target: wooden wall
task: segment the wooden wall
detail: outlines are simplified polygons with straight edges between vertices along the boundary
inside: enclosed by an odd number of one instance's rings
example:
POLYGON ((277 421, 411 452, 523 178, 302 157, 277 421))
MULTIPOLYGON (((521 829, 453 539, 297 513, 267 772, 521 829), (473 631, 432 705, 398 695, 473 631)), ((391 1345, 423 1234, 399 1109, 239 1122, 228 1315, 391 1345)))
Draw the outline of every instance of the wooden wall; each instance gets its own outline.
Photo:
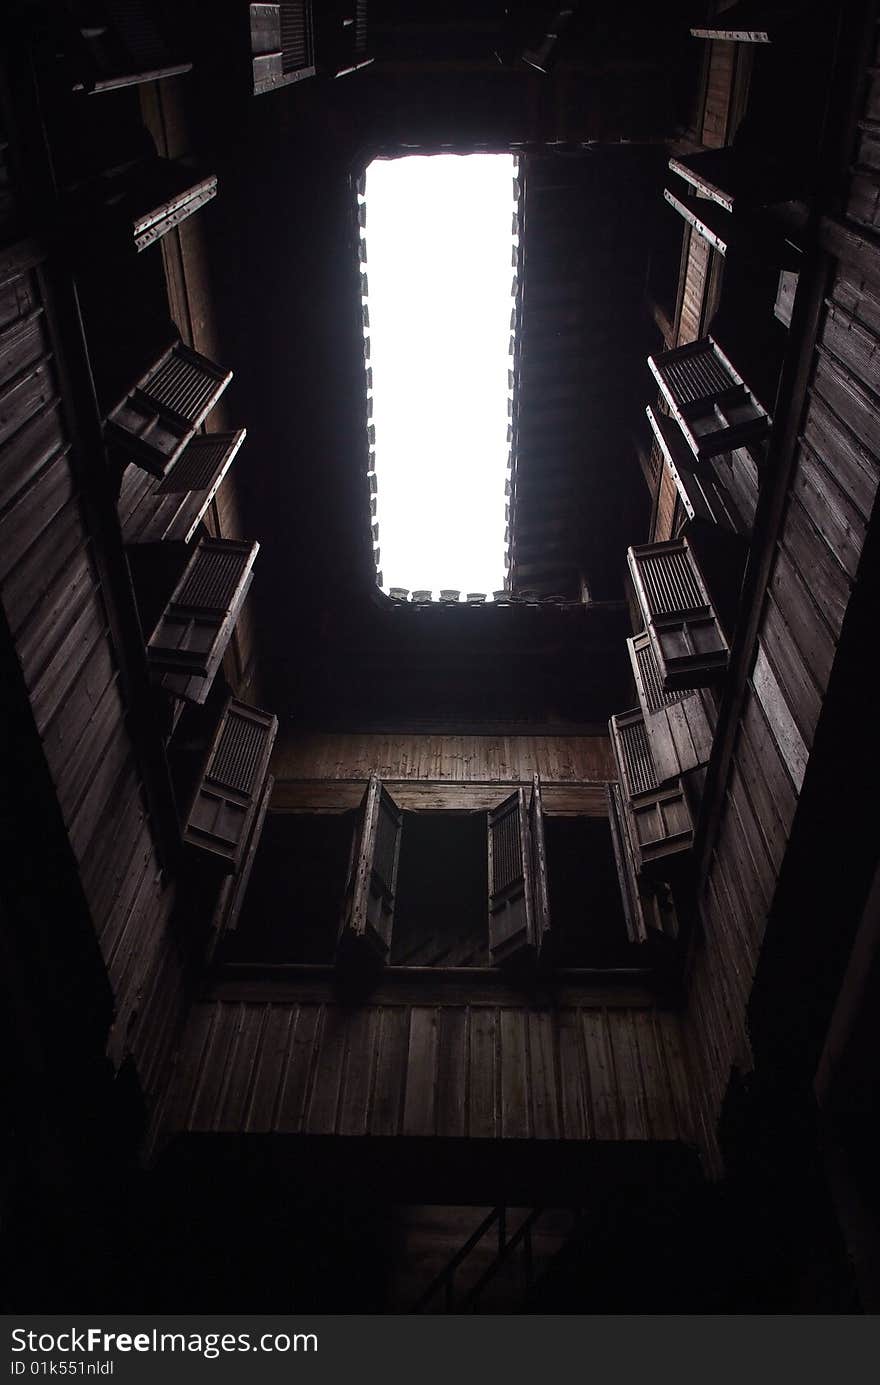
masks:
POLYGON ((746 1011, 765 930, 835 657, 880 479, 880 452, 876 424, 880 400, 876 363, 880 346, 880 280, 869 281, 842 263, 832 264, 801 419, 786 505, 778 534, 726 789, 724 809, 700 906, 705 937, 694 964, 688 1022, 694 1052, 699 1060, 713 1120, 717 1116, 733 1066, 750 1066, 746 1011))
POLYGON ((60 385, 61 345, 51 319, 52 304, 39 248, 29 245, 5 251, 0 269, 0 597, 42 745, 114 995, 115 1016, 108 1049, 116 1065, 133 1052, 144 1087, 155 1088, 171 1018, 180 1002, 180 972, 167 930, 174 895, 163 876, 131 730, 112 597, 108 594, 83 498, 81 465, 60 385))
POLYGON ((617 778, 608 736, 572 736, 400 734, 395 735, 318 733, 278 738, 271 768, 277 783, 302 780, 365 780, 374 772, 384 779, 498 783, 528 782, 536 772, 547 783, 603 782, 617 778))
POLYGON ((327 999, 235 999, 229 984, 226 998, 207 1000, 193 1008, 166 1105, 165 1132, 262 1132, 356 1135, 448 1136, 464 1138, 605 1141, 696 1141, 696 1118, 677 1015, 657 1008, 645 995, 605 994, 554 1006, 530 1007, 514 1002, 383 1003, 348 1008, 327 999))

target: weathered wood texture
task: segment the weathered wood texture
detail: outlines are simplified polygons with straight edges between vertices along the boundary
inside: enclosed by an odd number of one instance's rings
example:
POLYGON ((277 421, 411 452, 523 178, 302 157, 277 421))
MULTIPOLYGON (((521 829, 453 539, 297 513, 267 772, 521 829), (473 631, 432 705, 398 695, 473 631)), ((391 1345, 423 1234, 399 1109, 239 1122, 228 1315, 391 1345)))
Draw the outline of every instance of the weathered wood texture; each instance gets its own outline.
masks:
POLYGON ((737 58, 737 45, 732 41, 713 40, 711 46, 702 131, 702 142, 708 148, 723 147, 728 141, 729 118, 737 58))
POLYGON ((726 799, 700 909, 705 937, 695 962, 688 1023, 695 1054, 699 1055, 712 1124, 717 1117, 733 1065, 750 1065, 745 1015, 764 932, 836 652, 880 478, 878 354, 880 347, 880 302, 876 290, 840 263, 833 268, 816 341, 784 515, 778 535, 726 790, 726 799))
POLYGON ((366 780, 372 772, 387 780, 430 780, 455 782, 528 783, 537 772, 543 782, 607 781, 617 777, 607 736, 501 736, 408 734, 393 735, 320 733, 278 738, 271 768, 280 791, 285 780, 366 780))
MULTIPOLYGON (((208 272, 208 255, 204 222, 192 216, 163 236, 160 242, 170 313, 184 343, 212 359, 223 358, 216 322, 216 313, 208 272)), ((161 157, 183 159, 193 154, 184 111, 184 89, 179 78, 145 85, 138 93, 144 122, 161 157)), ((255 698, 254 638, 251 597, 246 600, 224 658, 223 668, 231 687, 241 696, 249 687, 255 698)), ((225 475, 204 516, 205 526, 214 537, 245 538, 235 474, 233 469, 225 475)), ((230 430, 238 425, 222 396, 205 425, 209 432, 230 430)), ((246 452, 238 461, 236 466, 247 465, 246 452)))
POLYGON ((851 166, 851 178, 846 216, 861 226, 871 228, 875 233, 880 226, 880 28, 876 32, 873 58, 867 72, 867 93, 857 137, 856 149, 851 166))
POLYGON ((547 1009, 491 1004, 386 1004, 347 1009, 328 1001, 309 1000, 262 1003, 230 1000, 208 1000, 193 1008, 166 1106, 165 1135, 186 1131, 461 1137, 465 1138, 618 1141, 696 1140, 692 1085, 687 1072, 677 1015, 649 1006, 589 1005, 547 1009))
MULTIPOLYGON (((404 811, 438 812, 442 811, 485 812, 496 806, 510 792, 508 784, 470 782, 395 780, 383 780, 384 785, 404 811)), ((273 812, 340 812, 356 808, 362 800, 367 780, 286 780, 274 788, 271 807, 273 812)), ((608 816, 604 782, 556 784, 544 782, 541 787, 545 814, 552 816, 608 816)))
POLYGON ((703 326, 704 310, 712 253, 712 248, 705 241, 691 230, 680 317, 677 344, 683 345, 699 339, 703 326))
MULTIPOLYGON (((726 145, 732 133, 738 85, 747 84, 748 76, 736 43, 714 40, 710 45, 707 82, 700 134, 705 148, 717 148, 726 145), (738 76, 738 63, 743 69, 738 76)), ((687 243, 675 344, 681 346, 699 339, 706 328, 708 301, 714 252, 708 242, 689 227, 686 231, 687 243)), ((676 492, 674 484, 664 467, 655 517, 653 539, 659 541, 673 537, 676 492)))
POLYGON ((109 1040, 110 1055, 117 1064, 134 1052, 144 1088, 154 1090, 168 1032, 167 1023, 180 1001, 179 965, 166 932, 173 894, 164 881, 147 810, 140 770, 129 728, 112 621, 81 496, 76 450, 66 421, 58 370, 58 344, 51 327, 48 294, 37 254, 29 266, 3 276, 0 285, 0 593, 42 743, 115 997, 115 1020, 109 1040))

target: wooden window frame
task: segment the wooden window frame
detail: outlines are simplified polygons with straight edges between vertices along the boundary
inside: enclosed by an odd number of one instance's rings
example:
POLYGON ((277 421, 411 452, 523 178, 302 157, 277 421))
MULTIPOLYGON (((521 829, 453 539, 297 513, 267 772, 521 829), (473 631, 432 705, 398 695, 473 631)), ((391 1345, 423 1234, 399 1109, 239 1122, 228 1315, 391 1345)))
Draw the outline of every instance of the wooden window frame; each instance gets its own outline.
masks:
MULTIPOLYGON (((531 783, 519 783, 493 807, 440 809, 451 815, 476 812, 486 823, 488 860, 487 897, 487 940, 492 967, 505 970, 527 982, 538 974, 554 974, 554 936, 549 905, 548 870, 543 828, 544 810, 541 781, 536 774, 531 783), (497 849, 492 823, 513 816, 516 821, 515 841, 505 845, 518 853, 522 871, 510 874, 496 887, 493 854, 497 849), (513 930, 506 931, 493 925, 493 917, 506 915, 521 901, 513 930)), ((361 799, 358 823, 353 836, 337 942, 336 965, 346 977, 371 982, 391 958, 401 841, 406 811, 418 813, 418 809, 403 809, 388 792, 382 780, 373 773, 361 799), (387 811, 393 814, 396 828, 393 867, 386 877, 375 873, 373 852, 383 795, 387 811)), ((604 813, 560 814, 564 817, 609 818, 607 786, 602 786, 604 813)), ((646 905, 648 912, 666 918, 665 932, 675 911, 667 904, 658 914, 658 905, 646 905)), ((568 968, 555 973, 563 978, 568 968)), ((498 785, 501 796, 505 786, 498 785)))

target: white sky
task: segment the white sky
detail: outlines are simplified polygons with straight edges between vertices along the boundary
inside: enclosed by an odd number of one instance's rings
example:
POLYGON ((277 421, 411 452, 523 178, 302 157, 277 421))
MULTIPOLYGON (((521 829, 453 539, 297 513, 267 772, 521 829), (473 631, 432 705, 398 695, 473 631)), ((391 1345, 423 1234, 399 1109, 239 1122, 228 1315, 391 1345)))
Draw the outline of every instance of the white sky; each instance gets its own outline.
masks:
POLYGON ((490 593, 503 586, 508 382, 512 268, 513 157, 504 155, 437 155, 374 161, 366 171, 366 236, 378 499, 379 542, 384 586, 431 589, 437 597, 441 586, 490 593))

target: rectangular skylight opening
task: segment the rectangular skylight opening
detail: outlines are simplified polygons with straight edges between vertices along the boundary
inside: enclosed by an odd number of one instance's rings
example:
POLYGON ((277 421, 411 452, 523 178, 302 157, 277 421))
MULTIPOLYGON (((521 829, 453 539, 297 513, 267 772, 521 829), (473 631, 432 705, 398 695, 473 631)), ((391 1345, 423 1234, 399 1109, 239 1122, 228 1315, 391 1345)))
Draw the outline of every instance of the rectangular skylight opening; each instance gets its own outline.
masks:
POLYGON ((379 582, 385 592, 431 592, 436 601, 444 591, 491 594, 505 586, 505 490, 509 461, 511 315, 517 251, 514 188, 516 161, 512 155, 476 153, 377 159, 367 167, 361 209, 361 258, 364 331, 372 383, 370 435, 376 481, 374 541, 379 550, 379 582))

